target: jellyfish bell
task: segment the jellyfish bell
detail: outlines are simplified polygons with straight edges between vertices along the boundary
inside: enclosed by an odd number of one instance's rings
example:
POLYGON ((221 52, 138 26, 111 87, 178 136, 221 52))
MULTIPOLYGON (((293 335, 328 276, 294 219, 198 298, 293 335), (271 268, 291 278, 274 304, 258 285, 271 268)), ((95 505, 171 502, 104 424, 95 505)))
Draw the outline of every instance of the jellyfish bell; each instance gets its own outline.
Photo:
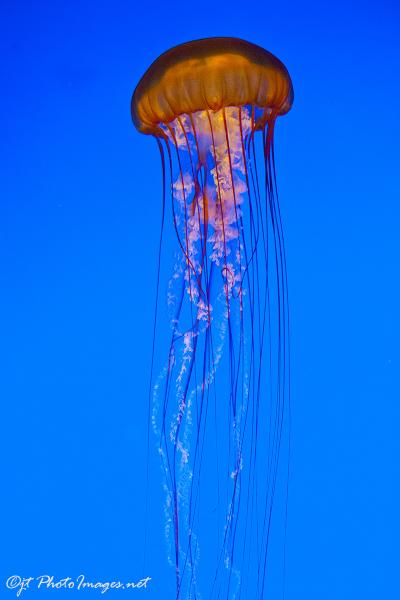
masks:
POLYGON ((286 67, 272 54, 258 46, 237 38, 215 38, 192 41, 175 47, 161 55, 144 74, 133 94, 131 108, 133 123, 139 132, 156 137, 161 156, 164 184, 162 227, 168 206, 176 237, 176 257, 168 287, 167 301, 171 317, 166 362, 154 387, 149 420, 157 433, 167 492, 168 535, 171 539, 170 559, 175 568, 176 598, 196 598, 200 588, 206 586, 205 598, 232 597, 244 591, 249 598, 262 598, 271 568, 267 569, 271 543, 271 520, 282 475, 282 458, 289 407, 289 322, 285 249, 277 192, 274 153, 274 131, 276 118, 288 112, 293 104, 293 86, 286 67))
POLYGON ((283 63, 272 54, 264 49, 241 39, 222 37, 197 40, 179 45, 162 54, 148 69, 134 91, 131 107, 133 121, 139 132, 156 135, 160 132, 159 125, 169 123, 182 114, 191 114, 203 110, 217 111, 223 107, 252 105, 262 110, 255 126, 259 129, 270 115, 282 115, 289 111, 293 102, 293 88, 289 74, 283 63))

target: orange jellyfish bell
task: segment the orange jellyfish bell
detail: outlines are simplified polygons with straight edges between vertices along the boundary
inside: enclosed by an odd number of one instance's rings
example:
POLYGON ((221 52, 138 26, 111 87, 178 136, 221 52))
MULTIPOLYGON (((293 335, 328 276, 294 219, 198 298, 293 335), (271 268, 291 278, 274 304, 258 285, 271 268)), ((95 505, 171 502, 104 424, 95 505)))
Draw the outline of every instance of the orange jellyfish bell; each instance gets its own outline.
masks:
POLYGON ((156 135, 160 133, 159 125, 169 123, 182 114, 191 114, 198 111, 207 110, 216 111, 225 107, 252 105, 263 110, 262 116, 257 119, 257 129, 261 126, 272 112, 276 116, 284 114, 290 110, 293 102, 293 87, 288 71, 281 61, 272 54, 259 46, 240 39, 228 37, 218 37, 193 41, 176 46, 162 54, 150 67, 141 79, 133 94, 131 108, 133 122, 138 130, 143 133, 156 135))

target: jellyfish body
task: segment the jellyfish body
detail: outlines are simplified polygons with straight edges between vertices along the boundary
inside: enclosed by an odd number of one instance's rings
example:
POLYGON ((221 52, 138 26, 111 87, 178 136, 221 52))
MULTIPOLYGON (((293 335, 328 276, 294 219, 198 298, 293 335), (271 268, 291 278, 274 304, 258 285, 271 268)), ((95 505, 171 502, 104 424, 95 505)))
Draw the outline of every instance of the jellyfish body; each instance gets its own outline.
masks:
POLYGON ((175 569, 176 598, 265 598, 268 575, 279 563, 269 560, 272 532, 274 510, 282 518, 277 521, 284 527, 287 483, 282 449, 289 412, 289 322, 285 250, 276 186, 274 155, 274 130, 276 118, 289 110, 293 101, 293 89, 287 70, 277 58, 258 46, 233 38, 213 38, 183 44, 162 55, 143 76, 132 97, 132 119, 139 132, 155 136, 160 150, 164 177, 163 218, 169 212, 176 240, 175 260, 167 291, 170 329, 164 369, 155 384, 151 414, 165 476, 167 533, 171 541, 170 557, 175 569))

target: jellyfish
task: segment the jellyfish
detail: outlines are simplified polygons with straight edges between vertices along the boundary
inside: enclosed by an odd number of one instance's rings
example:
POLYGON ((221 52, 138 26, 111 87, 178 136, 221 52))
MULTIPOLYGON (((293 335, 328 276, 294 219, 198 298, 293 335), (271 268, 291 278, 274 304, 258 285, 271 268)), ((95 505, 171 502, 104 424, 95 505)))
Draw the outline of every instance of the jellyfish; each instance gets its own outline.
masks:
POLYGON ((161 55, 144 74, 133 93, 131 108, 133 123, 139 132, 155 137, 161 158, 163 185, 156 304, 148 413, 150 426, 155 432, 165 491, 165 535, 168 556, 173 572, 176 599, 262 599, 275 584, 278 572, 284 575, 284 544, 287 509, 288 462, 290 450, 290 388, 289 315, 286 260, 281 213, 278 200, 274 148, 276 118, 288 112, 293 103, 293 87, 285 65, 267 50, 241 39, 222 37, 192 41, 175 47, 161 55), (163 287, 165 302, 158 301, 163 287), (169 275, 163 275, 168 261, 169 275))

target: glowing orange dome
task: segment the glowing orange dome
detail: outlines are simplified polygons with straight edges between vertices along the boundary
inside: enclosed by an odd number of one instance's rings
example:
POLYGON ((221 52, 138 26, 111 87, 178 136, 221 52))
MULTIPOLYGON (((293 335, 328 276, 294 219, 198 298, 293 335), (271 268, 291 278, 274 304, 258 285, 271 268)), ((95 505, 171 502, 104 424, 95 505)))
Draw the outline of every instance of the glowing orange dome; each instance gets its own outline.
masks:
POLYGON ((137 86, 132 97, 131 109, 133 122, 140 132, 153 135, 159 133, 159 125, 169 123, 179 115, 192 113, 202 110, 218 110, 224 107, 251 105, 264 109, 269 109, 276 115, 282 115, 289 111, 293 102, 293 87, 288 71, 281 61, 261 47, 240 39, 227 37, 219 37, 193 41, 179 45, 162 54, 148 69, 137 86))

